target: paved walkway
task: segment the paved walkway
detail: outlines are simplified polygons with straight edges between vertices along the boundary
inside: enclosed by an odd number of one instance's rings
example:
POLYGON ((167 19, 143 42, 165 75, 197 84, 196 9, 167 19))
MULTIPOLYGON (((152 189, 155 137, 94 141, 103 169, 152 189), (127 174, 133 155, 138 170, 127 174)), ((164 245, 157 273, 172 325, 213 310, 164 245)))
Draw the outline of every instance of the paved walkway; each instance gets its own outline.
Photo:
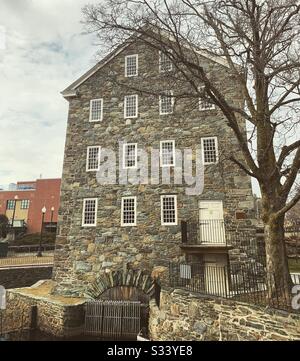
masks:
POLYGON ((26 256, 10 257, 4 258, 0 258, 0 268, 14 267, 18 267, 36 265, 52 265, 53 263, 53 254, 51 255, 47 254, 47 255, 40 257, 35 256, 37 255, 26 256))

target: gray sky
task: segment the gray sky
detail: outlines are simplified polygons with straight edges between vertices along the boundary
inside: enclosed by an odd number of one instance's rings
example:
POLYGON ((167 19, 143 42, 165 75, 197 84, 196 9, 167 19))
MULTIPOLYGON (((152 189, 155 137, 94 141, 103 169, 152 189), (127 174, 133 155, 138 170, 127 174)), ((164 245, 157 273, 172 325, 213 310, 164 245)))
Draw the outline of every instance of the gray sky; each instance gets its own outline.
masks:
POLYGON ((57 177, 61 176, 68 104, 59 93, 63 89, 94 64, 96 48, 91 37, 82 34, 83 28, 81 23, 81 7, 87 3, 99 2, 96 0, 0 0, 0 153, 0 186, 20 180, 35 180, 41 173, 44 178, 57 177))
POLYGON ((81 9, 86 3, 98 3, 98 0, 0 0, 0 179, 0 185, 4 185, 21 180, 34 180, 42 174, 43 178, 61 177, 68 106, 67 101, 62 98, 59 92, 81 75, 95 63, 95 54, 97 49, 93 44, 93 37, 82 34, 83 28, 80 22, 82 18, 81 9))

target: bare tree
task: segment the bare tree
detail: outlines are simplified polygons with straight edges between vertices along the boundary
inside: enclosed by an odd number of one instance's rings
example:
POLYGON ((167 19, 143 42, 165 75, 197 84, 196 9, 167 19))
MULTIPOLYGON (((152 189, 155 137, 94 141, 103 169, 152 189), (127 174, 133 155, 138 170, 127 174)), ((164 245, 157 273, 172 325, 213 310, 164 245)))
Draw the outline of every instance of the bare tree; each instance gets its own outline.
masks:
MULTIPOLYGON (((190 90, 175 96, 195 99, 204 95, 199 90, 199 84, 204 84, 206 96, 223 112, 226 123, 233 131, 243 155, 242 161, 232 156, 231 161, 238 165, 245 173, 258 180, 262 196, 262 218, 265 226, 266 240, 267 270, 275 274, 275 280, 289 290, 291 283, 288 266, 284 238, 284 224, 285 214, 300 200, 300 191, 291 196, 300 169, 300 144, 298 122, 300 73, 299 24, 300 3, 294 0, 230 0, 226 1, 168 0, 104 0, 100 5, 87 5, 83 10, 87 31, 95 33, 102 44, 110 44, 113 48, 125 40, 137 38, 155 49, 161 49, 173 62, 176 69, 176 80, 185 82, 190 90), (228 68, 228 72, 243 95, 245 101, 241 105, 232 102, 216 78, 201 64, 201 54, 207 54, 223 61, 228 68), (250 131, 246 134, 242 125, 246 121, 250 131)), ((145 88, 140 91, 151 92, 155 90, 145 88)))

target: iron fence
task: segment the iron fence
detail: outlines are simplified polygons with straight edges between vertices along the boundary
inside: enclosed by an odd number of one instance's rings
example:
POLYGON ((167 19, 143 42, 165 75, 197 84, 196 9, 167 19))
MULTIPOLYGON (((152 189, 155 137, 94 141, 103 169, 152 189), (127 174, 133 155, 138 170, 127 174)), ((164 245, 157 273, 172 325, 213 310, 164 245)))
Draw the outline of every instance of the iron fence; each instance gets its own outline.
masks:
POLYGON ((290 291, 286 291, 283 286, 277 283, 274 275, 266 273, 263 267, 256 264, 237 264, 230 266, 218 266, 200 263, 170 263, 169 270, 169 282, 171 287, 184 289, 188 291, 198 293, 204 295, 216 296, 220 297, 263 306, 269 306, 273 308, 296 312, 292 307, 290 291))
MULTIPOLYGON (((12 246, 8 246, 8 256, 12 256, 15 254, 21 254, 37 252, 38 251, 40 246, 38 244, 34 244, 32 245, 28 245, 12 246)), ((42 252, 53 251, 57 248, 58 250, 59 246, 55 246, 55 244, 43 244, 45 245, 41 245, 41 250, 42 252)))
POLYGON ((0 269, 3 268, 13 267, 13 268, 17 267, 32 266, 38 265, 43 266, 51 266, 53 265, 53 261, 54 259, 53 254, 46 254, 41 257, 37 257, 36 255, 24 256, 12 257, 0 258, 0 269))

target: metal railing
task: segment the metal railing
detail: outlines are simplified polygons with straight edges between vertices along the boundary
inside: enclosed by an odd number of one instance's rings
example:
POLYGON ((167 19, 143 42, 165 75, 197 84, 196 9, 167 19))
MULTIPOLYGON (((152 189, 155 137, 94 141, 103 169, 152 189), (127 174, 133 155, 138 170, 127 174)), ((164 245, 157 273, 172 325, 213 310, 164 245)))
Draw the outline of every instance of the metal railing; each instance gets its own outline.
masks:
MULTIPOLYGON (((33 244, 35 245, 28 245, 12 246, 8 246, 8 256, 13 256, 14 254, 27 253, 37 252, 39 248, 39 245, 37 244, 33 244)), ((45 244, 41 246, 42 253, 43 252, 49 251, 53 251, 57 248, 59 248, 59 246, 55 246, 55 244, 45 244)))
POLYGON ((53 254, 47 254, 40 257, 35 256, 37 255, 27 256, 10 257, 4 258, 0 258, 0 269, 2 268, 6 268, 10 267, 12 268, 28 266, 33 266, 37 265, 42 266, 52 266, 53 264, 54 258, 53 254))
POLYGON ((182 242, 189 244, 209 244, 226 245, 228 241, 228 233, 226 229, 224 220, 213 219, 211 220, 204 220, 199 222, 183 221, 181 223, 182 242))
POLYGON ((296 285, 296 284, 299 285, 300 285, 300 273, 291 273, 292 282, 296 285))
POLYGON ((269 306, 278 309, 287 310, 291 312, 297 312, 292 307, 291 299, 288 292, 280 285, 276 283, 274 275, 266 273, 264 269, 254 264, 240 264, 233 266, 217 266, 200 263, 170 263, 169 270, 169 283, 172 288, 181 288, 186 290, 204 295, 215 296, 263 306, 269 306))

